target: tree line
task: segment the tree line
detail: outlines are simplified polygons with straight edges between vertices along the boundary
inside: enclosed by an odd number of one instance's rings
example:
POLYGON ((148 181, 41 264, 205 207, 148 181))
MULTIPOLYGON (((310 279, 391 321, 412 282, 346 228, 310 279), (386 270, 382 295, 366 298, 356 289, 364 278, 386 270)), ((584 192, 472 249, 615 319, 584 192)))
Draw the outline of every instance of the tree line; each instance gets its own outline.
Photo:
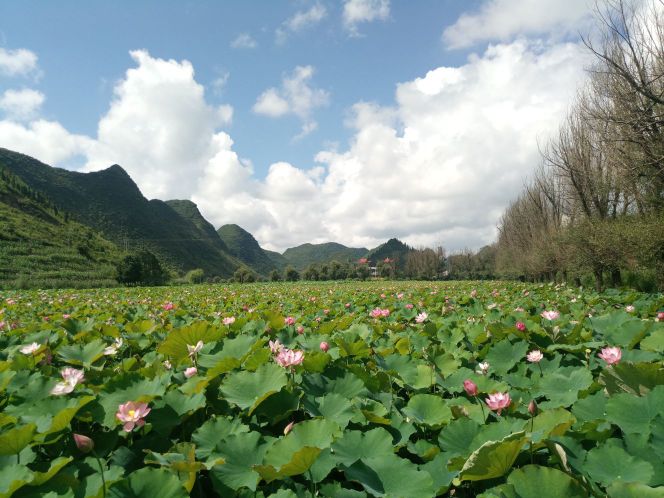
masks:
POLYGON ((583 39, 588 50, 595 56, 593 65, 588 69, 588 82, 578 93, 556 136, 542 147, 540 166, 515 200, 508 206, 499 223, 499 235, 495 250, 496 272, 499 276, 532 280, 572 280, 578 283, 584 274, 592 274, 596 288, 621 285, 627 276, 639 275, 664 289, 664 2, 657 0, 636 3, 625 0, 610 0, 596 9, 597 35, 583 39))

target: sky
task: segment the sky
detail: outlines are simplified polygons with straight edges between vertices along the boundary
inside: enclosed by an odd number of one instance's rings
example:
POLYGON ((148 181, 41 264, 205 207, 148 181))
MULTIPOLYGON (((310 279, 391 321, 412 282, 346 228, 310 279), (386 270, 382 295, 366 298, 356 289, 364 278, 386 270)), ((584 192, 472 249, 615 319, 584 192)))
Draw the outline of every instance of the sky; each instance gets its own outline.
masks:
POLYGON ((582 0, 364 0, 185 1, 163 0, 129 2, 6 0, 0 1, 0 146, 30 155, 52 166, 87 172, 121 164, 148 198, 193 200, 214 227, 234 222, 252 233, 263 247, 279 251, 304 243, 334 241, 356 247, 373 247, 394 236, 416 247, 441 245, 451 251, 478 248, 495 240, 500 215, 540 163, 539 148, 555 133, 593 61, 579 38, 593 29, 593 4, 582 0))

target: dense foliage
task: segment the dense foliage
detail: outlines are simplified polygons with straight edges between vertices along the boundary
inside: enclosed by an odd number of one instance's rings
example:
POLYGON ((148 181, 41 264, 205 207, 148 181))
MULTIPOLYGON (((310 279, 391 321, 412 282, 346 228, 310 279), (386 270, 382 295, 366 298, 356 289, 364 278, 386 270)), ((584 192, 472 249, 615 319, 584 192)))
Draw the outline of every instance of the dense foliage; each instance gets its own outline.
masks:
POLYGON ((634 293, 597 293, 565 286, 515 284, 376 282, 339 284, 286 283, 81 291, 4 292, 0 309, 0 496, 33 497, 140 497, 229 496, 420 497, 450 495, 465 497, 637 497, 662 496, 664 469, 664 296, 634 293))

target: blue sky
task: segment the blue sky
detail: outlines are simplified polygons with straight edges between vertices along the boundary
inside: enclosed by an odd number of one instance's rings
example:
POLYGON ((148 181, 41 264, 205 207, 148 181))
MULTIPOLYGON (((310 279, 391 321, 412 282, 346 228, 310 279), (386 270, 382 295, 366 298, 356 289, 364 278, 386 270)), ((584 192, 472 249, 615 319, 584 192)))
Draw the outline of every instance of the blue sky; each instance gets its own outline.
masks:
POLYGON ((148 197, 193 199, 213 224, 238 223, 253 232, 264 246, 278 250, 304 242, 338 241, 346 244, 372 246, 394 235, 416 245, 444 245, 452 250, 491 243, 499 215, 538 162, 537 143, 553 133, 582 80, 588 60, 577 35, 589 29, 591 10, 579 0, 407 0, 177 1, 104 2, 5 0, 0 4, 0 145, 29 154, 53 165, 87 172, 120 163, 148 197))

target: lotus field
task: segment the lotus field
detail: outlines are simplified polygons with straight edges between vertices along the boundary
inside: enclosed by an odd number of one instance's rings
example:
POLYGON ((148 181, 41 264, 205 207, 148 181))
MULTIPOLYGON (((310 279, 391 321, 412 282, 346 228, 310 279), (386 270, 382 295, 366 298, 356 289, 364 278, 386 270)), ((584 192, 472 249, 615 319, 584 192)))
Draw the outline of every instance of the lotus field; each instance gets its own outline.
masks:
POLYGON ((5 292, 0 299, 0 496, 26 497, 336 497, 595 497, 664 497, 664 296, 613 291, 601 294, 566 286, 495 283, 358 282, 232 285, 69 291, 5 292))

